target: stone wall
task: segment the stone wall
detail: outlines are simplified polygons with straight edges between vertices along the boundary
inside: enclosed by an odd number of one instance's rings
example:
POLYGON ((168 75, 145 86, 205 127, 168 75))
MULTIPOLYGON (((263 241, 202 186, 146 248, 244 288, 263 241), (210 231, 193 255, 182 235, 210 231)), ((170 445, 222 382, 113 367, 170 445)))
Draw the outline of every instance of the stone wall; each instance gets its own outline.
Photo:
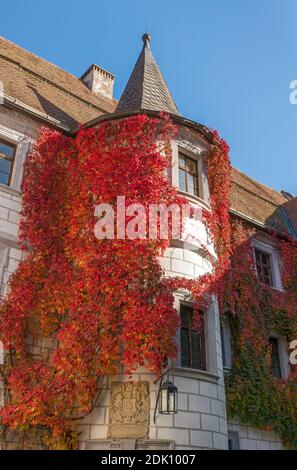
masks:
MULTIPOLYGON (((21 195, 20 191, 23 174, 23 165, 30 146, 36 138, 40 124, 24 114, 1 105, 0 108, 0 138, 11 142, 17 146, 10 187, 0 184, 0 296, 6 295, 7 289, 7 283, 10 276, 16 269, 22 257, 22 253, 18 246, 18 236, 19 218, 21 195)), ((1 448, 9 449, 28 448, 42 448, 39 429, 29 435, 13 432, 5 431, 5 439, 3 439, 2 430, 0 428, 0 444, 1 448)), ((3 385, 0 381, 0 407, 3 403, 3 385)))
MULTIPOLYGON (((176 415, 164 415, 156 414, 156 420, 154 424, 154 415, 159 383, 155 383, 156 377, 144 370, 140 370, 139 373, 133 375, 132 380, 148 382, 150 387, 150 424, 147 438, 154 440, 154 448, 158 448, 158 443, 164 440, 174 443, 175 449, 227 449, 227 427, 221 347, 220 329, 218 309, 215 298, 207 315, 206 326, 206 340, 208 344, 208 363, 207 372, 179 367, 179 358, 170 373, 170 378, 178 388, 179 410, 176 415)), ((128 382, 129 378, 123 374, 106 379, 102 393, 93 412, 84 418, 79 427, 79 446, 81 450, 87 447, 100 448, 100 442, 110 437, 109 430, 110 418, 109 414, 110 390, 112 382, 128 382)), ((166 275, 184 275, 189 278, 201 275, 209 270, 209 263, 196 253, 176 247, 169 247, 161 263, 165 270, 166 275)), ((176 303, 181 299, 177 295, 176 303)))
MULTIPOLYGON (((158 392, 159 382, 155 383, 156 377, 144 370, 140 370, 132 376, 132 381, 147 383, 149 387, 148 408, 148 426, 146 431, 138 436, 138 448, 150 445, 155 448, 198 449, 227 449, 227 427, 219 316, 216 299, 212 298, 210 307, 205 318, 206 352, 207 371, 199 371, 180 367, 179 356, 170 371, 170 378, 179 389, 179 412, 175 415, 157 415, 154 423, 155 408, 158 392)), ((36 137, 39 124, 26 116, 0 105, 0 133, 18 143, 18 149, 11 189, 0 185, 0 255, 1 295, 5 294, 7 287, 7 280, 16 268, 23 255, 17 247, 20 203, 20 188, 22 176, 22 167, 29 147, 36 137)), ((114 383, 120 382, 126 384, 130 378, 121 374, 116 376, 105 378, 99 399, 93 410, 79 423, 79 448, 83 449, 100 445, 107 445, 107 439, 112 440, 114 436, 110 426, 110 394, 114 383)), ((198 249, 190 249, 182 244, 167 248, 164 256, 160 261, 167 276, 184 276, 188 278, 196 278, 209 271, 211 266, 207 258, 200 253, 198 249)), ((229 422, 229 430, 239 430, 241 448, 281 448, 281 443, 277 436, 234 422, 229 422)), ((203 155, 205 142, 195 137, 195 132, 181 133, 178 144, 197 155, 203 155)), ((36 355, 48 354, 54 343, 49 339, 28 337, 28 342, 32 353, 36 355)), ((200 237, 204 244, 209 244, 209 236, 200 222, 200 237)), ((121 446, 137 446, 130 427, 130 435, 121 446)), ((140 419, 133 409, 134 403, 127 417, 131 421, 140 419)), ((176 308, 179 309, 180 302, 184 300, 182 292, 176 294, 176 308)), ((173 181, 177 182, 175 161, 172 171, 173 181)), ((117 424, 121 424, 121 415, 117 418, 117 424)), ((200 201, 204 208, 208 203, 200 201)), ((177 146, 173 150, 176 158, 177 146)), ((19 445, 17 437, 14 445, 19 445)), ((205 187, 204 195, 208 194, 205 187)), ((13 447, 14 440, 9 445, 13 447)))
POLYGON ((228 430, 238 432, 239 436, 239 445, 240 449, 245 450, 283 450, 284 447, 280 438, 273 432, 263 431, 259 429, 249 425, 245 425, 241 424, 237 419, 232 421, 228 421, 228 430))

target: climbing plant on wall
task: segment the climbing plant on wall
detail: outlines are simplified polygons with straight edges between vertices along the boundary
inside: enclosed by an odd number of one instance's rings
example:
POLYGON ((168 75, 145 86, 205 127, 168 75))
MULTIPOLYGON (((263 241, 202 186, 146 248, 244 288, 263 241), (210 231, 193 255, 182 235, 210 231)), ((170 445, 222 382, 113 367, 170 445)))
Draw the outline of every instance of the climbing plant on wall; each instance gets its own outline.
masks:
POLYGON ((177 351, 174 339, 179 320, 173 305, 173 294, 178 288, 188 292, 194 301, 198 327, 203 327, 200 312, 206 309, 211 294, 217 293, 221 312, 231 312, 236 333, 233 370, 227 380, 229 411, 243 420, 280 433, 289 444, 296 445, 296 396, 293 392, 296 378, 290 376, 289 382, 274 379, 269 372, 269 351, 264 355, 268 327, 273 327, 289 337, 296 333, 296 307, 297 249, 291 241, 282 241, 281 250, 284 261, 283 284, 287 290, 285 295, 262 287, 256 277, 249 239, 252 234, 242 223, 230 221, 229 210, 230 180, 230 164, 227 144, 214 132, 210 151, 206 161, 210 194, 211 211, 204 211, 204 221, 208 226, 217 254, 212 260, 212 271, 198 279, 164 278, 158 259, 170 243, 170 233, 168 239, 97 239, 94 234, 95 219, 94 208, 101 203, 108 203, 115 207, 118 195, 125 196, 126 204, 141 203, 147 210, 150 204, 181 204, 185 202, 167 178, 166 171, 171 164, 171 146, 176 130, 167 116, 151 117, 140 115, 123 119, 103 122, 96 128, 80 130, 74 139, 44 128, 26 163, 23 190, 20 235, 25 256, 10 281, 10 291, 1 304, 0 334, 9 358, 3 370, 7 401, 1 412, 2 424, 12 429, 22 430, 37 426, 49 429, 48 446, 65 448, 73 446, 77 421, 90 411, 99 394, 103 377, 117 372, 120 363, 128 374, 143 364, 151 371, 158 373, 165 357, 174 358, 177 351), (289 417, 287 426, 284 414, 289 417))
POLYGON ((173 295, 162 281, 162 272, 158 261, 169 240, 108 240, 98 240, 94 234, 95 219, 94 208, 101 202, 115 206, 117 195, 126 196, 126 205, 139 201, 147 208, 150 203, 167 204, 183 202, 165 176, 170 156, 168 152, 174 128, 167 118, 154 119, 143 116, 101 124, 97 129, 81 130, 74 140, 44 128, 26 163, 22 205, 21 241, 28 254, 10 280, 10 292, 1 305, 1 337, 6 349, 12 352, 13 363, 8 366, 6 373, 8 400, 2 412, 2 422, 12 428, 25 429, 29 424, 49 427, 53 436, 65 436, 73 431, 76 420, 89 410, 100 385, 102 376, 115 373, 120 363, 128 373, 144 363, 150 370, 158 372, 164 357, 173 357, 176 353, 174 338, 178 322, 177 314, 173 307, 173 295), (48 357, 44 358, 28 347, 28 338, 39 334, 57 343, 48 357), (158 146, 157 141, 162 141, 162 149, 158 146))
MULTIPOLYGON (((255 270, 253 254, 250 240, 255 231, 235 221, 232 227, 232 267, 229 278, 230 284, 225 300, 225 310, 230 313, 229 317, 233 334, 233 362, 231 372, 225 377, 229 414, 240 418, 241 422, 254 425, 269 431, 274 430, 289 448, 297 448, 297 394, 296 367, 291 370, 288 379, 274 377, 271 370, 271 352, 268 341, 271 330, 275 331, 289 342, 297 337, 297 293, 296 286, 297 264, 297 244, 292 240, 279 240, 280 257, 282 261, 282 281, 284 292, 279 291, 259 283, 255 270)), ((272 236, 271 243, 277 243, 276 237, 272 236)))

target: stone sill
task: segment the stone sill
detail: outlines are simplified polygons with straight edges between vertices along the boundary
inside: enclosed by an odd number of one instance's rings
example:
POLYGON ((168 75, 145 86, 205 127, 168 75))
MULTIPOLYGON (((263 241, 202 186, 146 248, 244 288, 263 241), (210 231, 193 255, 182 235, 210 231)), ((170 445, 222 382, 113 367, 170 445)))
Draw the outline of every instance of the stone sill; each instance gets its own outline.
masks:
POLYGON ((214 383, 217 384, 219 380, 219 376, 216 374, 212 373, 208 371, 198 370, 190 368, 179 367, 175 367, 170 371, 173 375, 181 377, 199 379, 208 382, 214 383))
POLYGON ((178 194, 182 195, 183 196, 191 202, 195 204, 201 205, 204 208, 208 211, 212 210, 211 209, 210 205, 202 199, 199 197, 188 193, 180 190, 178 190, 178 194))

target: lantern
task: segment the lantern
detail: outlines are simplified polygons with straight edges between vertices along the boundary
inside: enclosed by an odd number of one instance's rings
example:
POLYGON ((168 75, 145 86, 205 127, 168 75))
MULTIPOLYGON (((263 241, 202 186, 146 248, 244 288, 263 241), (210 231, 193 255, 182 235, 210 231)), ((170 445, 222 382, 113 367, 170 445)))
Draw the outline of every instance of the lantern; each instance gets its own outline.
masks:
POLYGON ((178 411, 178 390, 176 386, 171 382, 167 380, 167 381, 162 384, 160 388, 159 397, 159 413, 162 414, 176 414, 178 411))

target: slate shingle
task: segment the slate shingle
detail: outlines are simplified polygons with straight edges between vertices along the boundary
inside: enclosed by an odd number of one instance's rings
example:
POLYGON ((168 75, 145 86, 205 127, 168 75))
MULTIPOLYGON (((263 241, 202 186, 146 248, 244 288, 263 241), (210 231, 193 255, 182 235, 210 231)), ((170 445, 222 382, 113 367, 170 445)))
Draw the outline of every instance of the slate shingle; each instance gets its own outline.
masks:
POLYGON ((142 110, 163 111, 178 115, 179 113, 177 108, 151 51, 150 44, 150 36, 146 34, 143 37, 144 45, 118 104, 115 112, 130 112, 142 110))

